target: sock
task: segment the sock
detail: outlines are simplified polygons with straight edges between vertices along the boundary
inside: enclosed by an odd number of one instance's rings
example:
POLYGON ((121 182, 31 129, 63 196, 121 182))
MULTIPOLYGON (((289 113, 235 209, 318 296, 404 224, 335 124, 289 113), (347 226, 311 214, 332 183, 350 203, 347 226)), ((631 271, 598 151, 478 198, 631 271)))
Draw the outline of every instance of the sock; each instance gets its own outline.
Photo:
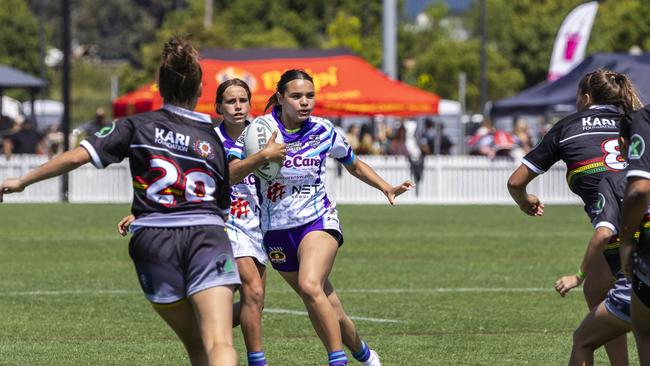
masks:
POLYGON ((359 352, 355 353, 352 354, 355 359, 360 362, 364 362, 368 360, 370 356, 370 350, 367 344, 363 341, 362 342, 362 348, 359 352))
POLYGON ((329 353, 328 354, 329 366, 343 366, 347 365, 347 355, 346 357, 344 350, 339 350, 341 351, 337 351, 329 353))
POLYGON ((249 352, 247 353, 248 365, 251 366, 265 366, 267 365, 264 352, 260 351, 261 352, 249 352))

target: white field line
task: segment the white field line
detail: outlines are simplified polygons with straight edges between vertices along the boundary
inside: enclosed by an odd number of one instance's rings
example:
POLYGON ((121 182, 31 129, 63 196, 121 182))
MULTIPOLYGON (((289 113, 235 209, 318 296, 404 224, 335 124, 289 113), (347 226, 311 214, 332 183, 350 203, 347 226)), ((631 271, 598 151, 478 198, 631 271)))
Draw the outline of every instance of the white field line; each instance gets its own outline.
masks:
MULTIPOLYGON (((390 289, 392 288, 380 289, 337 289, 337 293, 359 293, 382 294, 421 293, 503 293, 520 292, 524 293, 529 292, 550 292, 554 290, 550 287, 546 288, 542 287, 518 288, 497 288, 481 287, 469 288, 415 288, 417 289, 402 288, 390 289)), ((71 295, 110 295, 133 294, 142 293, 138 290, 122 290, 118 289, 112 290, 90 289, 86 290, 43 290, 21 291, 0 291, 0 296, 6 295, 9 296, 48 296, 71 295)), ((275 291, 271 290, 266 293, 291 293, 294 291, 286 290, 275 291)))
MULTIPOLYGON (((268 308, 264 308, 263 312, 273 314, 283 314, 304 316, 308 316, 308 313, 304 311, 300 311, 284 309, 268 308)), ((366 321, 370 322, 387 323, 400 323, 400 320, 389 319, 375 318, 366 317, 350 316, 351 320, 366 321)))

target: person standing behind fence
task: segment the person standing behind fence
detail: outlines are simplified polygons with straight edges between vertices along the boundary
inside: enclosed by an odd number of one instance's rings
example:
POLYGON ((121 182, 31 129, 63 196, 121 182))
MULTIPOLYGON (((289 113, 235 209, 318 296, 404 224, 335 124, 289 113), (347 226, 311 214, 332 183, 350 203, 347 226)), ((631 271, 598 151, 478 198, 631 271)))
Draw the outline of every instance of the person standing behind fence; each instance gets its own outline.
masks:
MULTIPOLYGON (((264 232, 264 246, 272 265, 303 300, 315 330, 328 352, 329 366, 347 365, 347 357, 343 350, 343 343, 352 351, 354 357, 365 365, 376 366, 381 365, 378 355, 360 339, 354 324, 345 312, 329 278, 339 246, 344 242, 335 205, 329 198, 324 189, 327 155, 340 161, 352 175, 383 192, 392 205, 396 197, 412 188, 414 183, 407 181, 397 186, 390 186, 369 166, 356 158, 344 136, 336 132, 331 122, 322 118, 310 116, 315 104, 315 94, 312 76, 301 70, 288 70, 281 77, 277 85, 277 92, 270 98, 266 110, 271 109, 271 113, 258 118, 280 129, 287 147, 287 157, 277 177, 270 181, 261 181, 262 228, 264 232)), ((229 152, 231 170, 246 162, 247 158, 244 154, 243 138, 229 152)))
MULTIPOLYGON (((523 212, 531 216, 542 216, 544 212, 544 205, 537 196, 527 193, 526 187, 534 178, 550 169, 557 161, 562 160, 567 164, 567 182, 570 189, 582 199, 585 211, 592 222, 598 211, 598 187, 601 179, 611 173, 624 169, 627 164, 621 157, 618 143, 619 123, 624 114, 639 109, 642 105, 632 84, 626 75, 608 70, 600 69, 584 75, 579 84, 577 95, 577 112, 566 117, 555 124, 536 147, 525 156, 521 164, 508 180, 508 188, 511 196, 523 212)), ((605 297, 608 290, 614 286, 614 278, 608 268, 605 256, 599 256, 593 260, 592 267, 586 269, 583 291, 590 310, 597 306, 605 297)), ((627 365, 628 361, 625 337, 620 337, 605 346, 611 363, 615 365, 627 365)))
POLYGON ((237 364, 237 355, 232 345, 232 310, 233 292, 240 282, 230 243, 224 228, 224 217, 230 209, 228 171, 224 149, 208 115, 193 112, 201 91, 202 72, 198 59, 198 52, 182 38, 174 37, 165 43, 158 72, 158 85, 165 104, 162 109, 128 117, 102 129, 81 142, 81 146, 60 155, 20 178, 10 178, 2 182, 0 195, 20 191, 33 183, 63 174, 89 162, 100 169, 129 157, 134 189, 132 211, 136 219, 131 226, 136 230, 128 246, 142 290, 156 311, 178 336, 186 348, 192 365, 208 365, 233 366, 237 364))

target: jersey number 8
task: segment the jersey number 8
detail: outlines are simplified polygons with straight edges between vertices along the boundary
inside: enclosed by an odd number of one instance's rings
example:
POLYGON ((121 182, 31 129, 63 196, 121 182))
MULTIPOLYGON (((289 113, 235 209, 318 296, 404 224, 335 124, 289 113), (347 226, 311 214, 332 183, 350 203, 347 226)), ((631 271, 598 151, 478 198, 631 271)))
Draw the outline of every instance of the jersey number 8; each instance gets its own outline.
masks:
POLYGON ((609 169, 614 170, 622 170, 626 168, 627 164, 621 156, 620 148, 617 139, 609 139, 604 141, 602 145, 602 149, 605 154, 604 159, 604 163, 609 169))
POLYGON ((146 197, 150 200, 165 206, 174 206, 177 202, 177 197, 182 196, 188 202, 205 202, 214 200, 213 194, 216 190, 216 180, 205 171, 198 169, 192 169, 182 172, 175 162, 165 158, 159 157, 155 157, 150 160, 150 167, 152 171, 159 171, 160 175, 146 188, 146 197))

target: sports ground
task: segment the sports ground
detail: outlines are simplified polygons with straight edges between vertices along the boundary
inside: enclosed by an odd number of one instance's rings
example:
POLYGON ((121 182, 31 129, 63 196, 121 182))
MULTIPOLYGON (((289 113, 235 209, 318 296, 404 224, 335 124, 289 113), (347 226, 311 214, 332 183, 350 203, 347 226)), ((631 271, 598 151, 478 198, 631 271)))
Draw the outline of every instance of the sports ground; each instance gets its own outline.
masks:
MULTIPOLYGON (((521 214, 515 206, 339 206, 346 241, 337 258, 331 278, 348 313, 355 318, 362 337, 379 352, 384 365, 562 365, 568 360, 572 333, 587 311, 579 289, 562 299, 553 290, 553 284, 560 275, 575 273, 592 230, 580 206, 547 206, 544 218, 532 218, 521 214)), ((140 291, 127 251, 128 240, 115 233, 116 222, 129 211, 128 205, 0 204, 0 365, 171 365, 188 364, 183 348, 171 330, 155 315, 140 291)), ((323 347, 312 329, 301 302, 271 269, 268 279, 265 316, 263 320, 266 354, 271 365, 321 365, 326 358, 323 347)), ((244 365, 245 351, 240 331, 235 329, 235 344, 244 365)), ((629 337, 632 364, 637 364, 633 340, 629 337)), ((604 351, 598 350, 596 363, 605 363, 604 351)))

